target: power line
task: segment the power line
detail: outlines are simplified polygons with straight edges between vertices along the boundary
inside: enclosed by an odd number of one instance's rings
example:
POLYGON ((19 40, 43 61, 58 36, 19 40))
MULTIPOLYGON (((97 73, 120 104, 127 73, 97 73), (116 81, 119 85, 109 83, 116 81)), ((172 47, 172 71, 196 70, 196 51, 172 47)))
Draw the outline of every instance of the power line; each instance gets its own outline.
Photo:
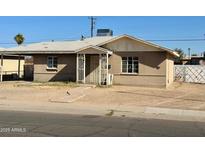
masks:
POLYGON ((158 39, 155 39, 151 40, 145 40, 148 41, 160 41, 158 42, 163 41, 167 41, 168 42, 173 41, 177 42, 178 41, 184 42, 188 41, 192 42, 193 41, 205 41, 205 39, 162 39, 156 40, 158 39))
MULTIPOLYGON (((5 42, 7 43, 4 42, 0 42, 0 44, 9 44, 7 45, 18 44, 16 43, 9 43, 5 42)), ((24 42, 24 44, 33 43, 40 43, 38 42, 24 42)))
MULTIPOLYGON (((188 38, 190 39, 148 39, 144 41, 157 42, 194 42, 201 41, 205 41, 205 37, 204 39, 194 39, 188 38)), ((73 41, 76 39, 70 39, 66 38, 68 39, 49 39, 44 41, 47 42, 45 41, 49 42, 49 41, 51 42, 52 40, 57 41, 73 41)), ((37 43, 43 42, 42 41, 42 40, 40 41, 34 41, 24 42, 24 44, 37 43)), ((6 44, 10 45, 13 44, 17 44, 14 42, 0 42, 0 44, 6 44)))
MULTIPOLYGON (((61 39, 63 38, 59 39, 42 39, 38 41, 32 41, 24 42, 23 44, 39 43, 44 42, 48 42, 63 41, 74 41, 79 39, 77 37, 73 38, 75 37, 71 38, 67 38, 61 39)), ((11 45, 9 44, 13 45, 11 44, 16 44, 16 42, 0 42, 0 44, 6 44, 11 45)), ((86 37, 90 37, 88 36, 83 36, 86 37)))

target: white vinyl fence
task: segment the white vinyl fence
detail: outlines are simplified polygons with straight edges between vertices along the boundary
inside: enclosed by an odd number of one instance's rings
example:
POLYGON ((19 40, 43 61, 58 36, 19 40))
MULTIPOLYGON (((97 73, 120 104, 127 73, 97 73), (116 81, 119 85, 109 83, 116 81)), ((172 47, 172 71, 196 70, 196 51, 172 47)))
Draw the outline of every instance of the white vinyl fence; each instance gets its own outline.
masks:
POLYGON ((175 64, 174 69, 175 80, 186 82, 195 83, 205 83, 205 66, 197 65, 176 65, 175 64))

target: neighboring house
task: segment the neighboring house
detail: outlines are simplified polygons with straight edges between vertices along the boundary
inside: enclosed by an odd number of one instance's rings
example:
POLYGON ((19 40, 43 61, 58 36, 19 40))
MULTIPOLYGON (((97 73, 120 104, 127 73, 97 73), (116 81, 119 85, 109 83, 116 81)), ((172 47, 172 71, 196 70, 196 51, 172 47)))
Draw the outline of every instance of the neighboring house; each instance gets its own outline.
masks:
MULTIPOLYGON (((20 67, 19 74, 20 72, 19 77, 22 78, 24 73, 23 74, 24 62, 24 56, 12 55, 5 55, 3 56, 3 60, 0 65, 0 68, 2 64, 3 66, 2 72, 3 78, 3 80, 8 80, 17 79, 18 77, 18 67, 20 67), (20 66, 19 64, 20 61, 20 66)), ((0 52, 6 51, 5 50, 4 48, 0 48, 0 52)))
POLYGON ((113 81, 113 84, 126 85, 151 86, 156 86, 165 87, 170 85, 173 81, 173 67, 174 63, 173 58, 179 55, 172 50, 154 44, 128 35, 123 35, 119 36, 103 36, 88 38, 83 40, 73 41, 51 42, 38 43, 7 49, 6 53, 24 55, 33 55, 34 71, 34 81, 75 81, 84 83, 105 84, 109 84, 113 81))
POLYGON ((191 59, 187 57, 184 57, 178 60, 175 60, 174 63, 176 65, 184 65, 189 63, 191 59))
POLYGON ((205 57, 203 56, 193 56, 189 57, 186 57, 182 58, 179 62, 175 62, 176 65, 200 65, 205 66, 205 57))

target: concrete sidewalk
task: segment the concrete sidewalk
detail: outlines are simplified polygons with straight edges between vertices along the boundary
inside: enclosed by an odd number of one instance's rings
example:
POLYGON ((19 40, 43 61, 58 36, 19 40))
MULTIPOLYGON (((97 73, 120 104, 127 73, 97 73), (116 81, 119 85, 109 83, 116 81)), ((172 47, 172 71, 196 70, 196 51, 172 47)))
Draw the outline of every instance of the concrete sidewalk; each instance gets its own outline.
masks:
POLYGON ((85 105, 80 104, 70 103, 52 103, 43 105, 41 105, 45 103, 41 103, 33 105, 24 103, 12 103, 6 102, 9 100, 5 100, 1 102, 0 106, 0 110, 4 110, 23 111, 40 112, 53 113, 81 115, 93 115, 104 116, 129 117, 134 118, 145 117, 150 118, 165 119, 193 121, 194 120, 201 121, 205 121, 205 111, 190 110, 174 109, 170 108, 148 107, 137 107, 132 106, 132 107, 119 106, 111 105, 107 106, 103 105, 99 106, 97 105, 83 104, 85 105))

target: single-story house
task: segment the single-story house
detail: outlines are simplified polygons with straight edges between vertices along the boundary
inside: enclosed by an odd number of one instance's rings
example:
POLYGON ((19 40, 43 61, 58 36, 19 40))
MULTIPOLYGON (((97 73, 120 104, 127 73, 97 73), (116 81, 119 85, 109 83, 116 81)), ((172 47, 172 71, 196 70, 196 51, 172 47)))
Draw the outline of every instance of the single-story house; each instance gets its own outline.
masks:
POLYGON ((168 87, 173 81, 173 69, 174 63, 173 58, 179 55, 172 50, 134 37, 129 35, 122 35, 118 36, 99 36, 73 41, 62 41, 54 42, 56 41, 37 43, 7 49, 6 53, 22 55, 33 55, 34 71, 34 81, 74 81, 82 83, 105 84, 133 85, 142 86, 153 86, 168 87))

